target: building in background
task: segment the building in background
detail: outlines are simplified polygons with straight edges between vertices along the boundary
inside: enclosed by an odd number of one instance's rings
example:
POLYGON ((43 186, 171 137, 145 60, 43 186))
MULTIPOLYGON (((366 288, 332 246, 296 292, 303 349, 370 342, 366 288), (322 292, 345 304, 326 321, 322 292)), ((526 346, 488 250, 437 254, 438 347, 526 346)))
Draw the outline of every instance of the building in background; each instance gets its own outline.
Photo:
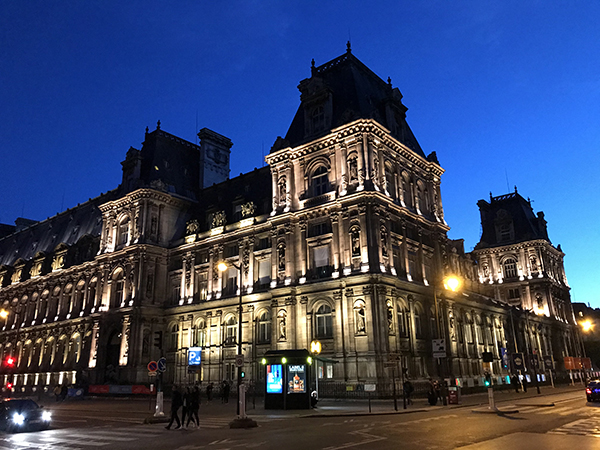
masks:
POLYGON ((383 391, 391 386, 393 361, 416 380, 440 375, 470 385, 482 384, 482 353, 493 354, 492 372, 499 378, 510 373, 502 358, 503 350, 553 357, 560 374, 563 356, 580 356, 561 249, 550 244, 543 213, 534 214, 529 203, 516 193, 480 201, 483 235, 473 253, 465 253, 462 240, 448 239, 440 186, 443 171, 435 153, 425 154, 408 126, 401 91, 377 76, 353 55, 349 46, 345 54, 321 66, 311 65, 311 77, 300 82, 300 105, 284 138, 278 136, 266 160, 266 167, 229 179, 230 140, 206 128, 199 131, 199 146, 157 129, 146 133, 141 150, 130 148, 122 165, 123 181, 116 189, 41 222, 18 220, 15 226, 0 225, 0 302, 8 313, 0 332, 0 352, 17 357, 17 367, 3 373, 4 379, 26 389, 69 382, 133 384, 147 382, 147 363, 164 355, 167 359, 166 382, 234 380, 237 345, 241 338, 247 379, 261 387, 264 374, 259 362, 268 350, 304 349, 317 339, 321 344, 320 386, 329 381, 352 384, 377 383, 383 391), (202 348, 200 372, 189 372, 186 354, 191 347, 202 348), (458 291, 446 290, 444 282, 450 274, 463 280, 458 291), (433 343, 444 343, 446 357, 434 358, 433 343), (239 298, 242 302, 242 337, 238 336, 239 298), (220 261, 229 265, 226 271, 218 271, 220 261))

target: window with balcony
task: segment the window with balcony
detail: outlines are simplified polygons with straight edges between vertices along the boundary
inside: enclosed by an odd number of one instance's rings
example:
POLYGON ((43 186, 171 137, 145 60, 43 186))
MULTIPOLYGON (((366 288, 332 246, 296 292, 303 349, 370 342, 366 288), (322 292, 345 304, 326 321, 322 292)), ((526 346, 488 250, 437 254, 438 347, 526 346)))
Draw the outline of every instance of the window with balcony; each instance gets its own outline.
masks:
POLYGON ((324 166, 319 166, 313 173, 311 177, 311 184, 313 196, 317 196, 322 195, 328 192, 329 190, 328 169, 324 166))
POLYGON ((227 345, 232 346, 236 344, 237 328, 237 324, 236 320, 232 315, 225 321, 225 329, 224 344, 227 345))
POLYGON ((512 258, 509 258, 504 261, 504 274, 505 278, 513 278, 517 277, 518 273, 517 272, 517 265, 516 260, 512 258))

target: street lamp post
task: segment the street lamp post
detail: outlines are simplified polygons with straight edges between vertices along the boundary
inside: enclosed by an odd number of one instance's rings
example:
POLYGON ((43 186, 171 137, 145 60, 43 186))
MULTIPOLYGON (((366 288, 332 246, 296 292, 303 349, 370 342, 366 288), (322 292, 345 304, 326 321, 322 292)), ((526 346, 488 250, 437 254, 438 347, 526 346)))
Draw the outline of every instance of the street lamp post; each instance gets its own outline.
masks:
MULTIPOLYGON (((245 385, 243 385, 242 370, 243 372, 243 365, 236 362, 238 366, 237 371, 238 400, 237 407, 237 419, 233 421, 230 425, 231 428, 244 428, 255 427, 257 426, 256 422, 246 416, 245 407, 245 385)), ((218 265, 218 270, 222 272, 226 271, 229 264, 238 270, 239 304, 238 309, 237 357, 242 358, 242 303, 243 299, 242 282, 242 266, 231 263, 220 262, 218 265)))
MULTIPOLYGON (((455 292, 459 290, 461 283, 459 278, 451 275, 446 277, 441 281, 445 289, 455 292)), ((438 301, 437 291, 437 287, 438 286, 434 285, 434 300, 436 320, 436 324, 437 338, 442 339, 438 301)), ((438 375, 441 379, 442 401, 443 405, 447 405, 447 394, 446 390, 445 381, 443 378, 442 363, 441 358, 437 358, 438 362, 438 375)))

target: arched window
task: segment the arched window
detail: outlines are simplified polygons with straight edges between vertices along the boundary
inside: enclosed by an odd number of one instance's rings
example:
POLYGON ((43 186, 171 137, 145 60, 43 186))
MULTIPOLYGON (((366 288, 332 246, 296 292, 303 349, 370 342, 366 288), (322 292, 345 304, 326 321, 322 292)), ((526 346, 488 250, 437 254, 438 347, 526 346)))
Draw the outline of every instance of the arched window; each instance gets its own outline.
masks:
POLYGON ((124 245, 128 244, 129 238, 129 228, 130 222, 128 217, 124 217, 120 222, 118 226, 118 245, 124 245))
POLYGON ((236 343, 237 329, 237 324, 236 320, 234 316, 230 316, 225 323, 225 341, 224 341, 226 345, 233 345, 236 343))
POLYGON ((465 333, 466 342, 469 344, 473 343, 472 322, 471 316, 467 314, 465 317, 464 327, 465 333))
POLYGON ((313 194, 315 196, 324 194, 329 191, 328 169, 324 166, 319 166, 313 173, 311 179, 311 183, 313 194))
POLYGON ((316 338, 329 338, 333 337, 333 326, 332 315, 330 306, 326 305, 321 305, 318 309, 315 315, 316 327, 316 338))
POLYGON ((121 306, 124 301, 124 287, 125 285, 124 272, 122 269, 118 269, 113 273, 112 282, 112 303, 111 307, 115 308, 121 306))
POLYGON ((513 278, 517 277, 517 269, 516 260, 512 258, 507 258, 504 262, 504 274, 505 278, 513 278))
POLYGON ((385 174, 386 190, 392 199, 396 199, 397 197, 396 178, 396 174, 389 163, 385 163, 385 174))
POLYGON ((413 206, 413 200, 412 189, 409 176, 405 171, 402 175, 403 200, 406 206, 407 207, 412 208, 413 206))
POLYGON ((269 343, 271 339, 271 315, 270 311, 263 311, 258 318, 258 343, 269 343))
POLYGON ((417 339, 419 339, 423 338, 423 326, 422 322, 423 318, 423 312, 420 307, 421 306, 416 305, 414 311, 414 317, 415 335, 417 339))
POLYGON ((169 348, 173 351, 176 351, 179 347, 178 343, 179 339, 178 340, 179 334, 179 327, 176 323, 171 327, 170 332, 169 348))
POLYGON ((81 280, 77 283, 70 310, 71 317, 78 317, 83 310, 83 306, 85 294, 85 280, 81 280))
POLYGON ((192 346, 199 347, 206 347, 206 324, 204 320, 202 320, 196 325, 194 325, 192 332, 192 346))
POLYGON ((408 337, 408 309, 403 301, 398 301, 397 304, 398 329, 398 334, 399 332, 400 337, 408 337))

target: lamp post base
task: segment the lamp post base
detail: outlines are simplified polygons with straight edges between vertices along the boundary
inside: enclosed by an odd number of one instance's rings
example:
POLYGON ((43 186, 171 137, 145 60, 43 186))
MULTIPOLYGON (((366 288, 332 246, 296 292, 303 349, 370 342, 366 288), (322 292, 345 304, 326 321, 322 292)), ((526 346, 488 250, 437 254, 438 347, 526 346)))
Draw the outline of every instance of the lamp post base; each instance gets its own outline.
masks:
POLYGON ((243 429, 259 427, 256 421, 248 417, 243 417, 245 418, 237 418, 230 422, 229 425, 230 429, 243 429))

